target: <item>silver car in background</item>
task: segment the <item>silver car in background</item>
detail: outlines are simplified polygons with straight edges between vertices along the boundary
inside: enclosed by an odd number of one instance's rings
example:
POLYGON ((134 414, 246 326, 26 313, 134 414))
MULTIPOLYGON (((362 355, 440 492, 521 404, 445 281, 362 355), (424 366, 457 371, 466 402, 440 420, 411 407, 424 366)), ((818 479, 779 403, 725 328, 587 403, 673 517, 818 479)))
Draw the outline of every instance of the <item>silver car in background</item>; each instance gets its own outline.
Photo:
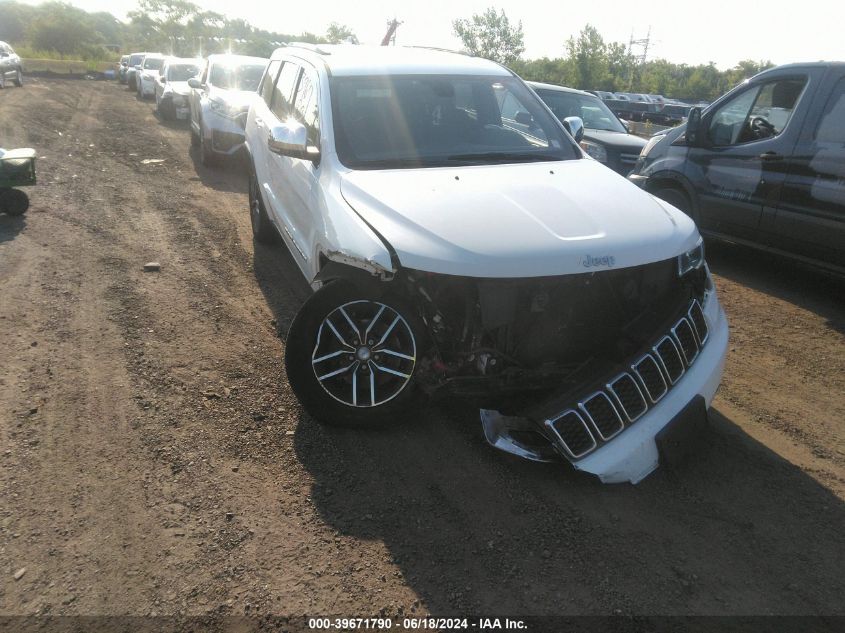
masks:
POLYGON ((155 87, 156 110, 163 120, 188 119, 190 112, 188 101, 190 90, 188 80, 198 74, 202 63, 201 59, 169 57, 165 62, 160 73, 156 78, 155 87))
POLYGON ((264 58, 227 54, 209 55, 199 76, 189 79, 190 93, 190 121, 192 146, 199 148, 202 164, 209 165, 222 158, 235 155, 244 147, 244 128, 249 107, 257 96, 257 90, 268 61, 264 58))

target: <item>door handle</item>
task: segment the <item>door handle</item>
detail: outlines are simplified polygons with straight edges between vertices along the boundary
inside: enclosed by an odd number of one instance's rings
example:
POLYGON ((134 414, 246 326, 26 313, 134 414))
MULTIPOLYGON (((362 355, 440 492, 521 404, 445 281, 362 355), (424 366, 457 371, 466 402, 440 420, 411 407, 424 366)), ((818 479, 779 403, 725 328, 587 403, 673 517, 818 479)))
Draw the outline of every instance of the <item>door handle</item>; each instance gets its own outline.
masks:
POLYGON ((783 156, 773 151, 769 151, 763 153, 759 155, 759 158, 764 161, 778 161, 783 159, 783 156))

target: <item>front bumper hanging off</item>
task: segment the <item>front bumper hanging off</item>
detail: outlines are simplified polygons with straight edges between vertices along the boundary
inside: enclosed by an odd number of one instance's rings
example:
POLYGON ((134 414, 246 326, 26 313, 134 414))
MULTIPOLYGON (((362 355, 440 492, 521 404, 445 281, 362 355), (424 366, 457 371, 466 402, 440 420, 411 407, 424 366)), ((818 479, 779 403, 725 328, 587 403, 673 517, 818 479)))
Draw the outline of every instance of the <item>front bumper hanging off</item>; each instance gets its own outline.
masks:
MULTIPOLYGON (((655 379, 654 368, 660 368, 658 377, 667 388, 659 390, 632 367, 622 372, 626 375, 615 390, 611 385, 595 393, 583 394, 581 401, 543 419, 504 416, 497 411, 481 410, 481 419, 486 441, 496 448, 533 461, 556 461, 563 455, 576 469, 594 474, 604 483, 639 482, 656 469, 659 463, 658 437, 663 429, 677 418, 684 418, 683 413, 694 400, 703 399, 705 407, 709 406, 721 381, 728 344, 728 323, 714 291, 708 292, 700 307, 693 306, 684 318, 680 319, 647 355, 652 369, 651 380, 655 379), (559 432, 561 421, 567 425, 576 424, 579 435, 568 437, 559 432), (598 418, 600 413, 618 417, 618 427, 598 418), (678 355, 677 363, 663 362, 660 355, 666 356, 667 352, 678 355), (546 439, 539 443, 529 438, 546 439)), ((632 359, 632 364, 642 362, 643 358, 632 359)))

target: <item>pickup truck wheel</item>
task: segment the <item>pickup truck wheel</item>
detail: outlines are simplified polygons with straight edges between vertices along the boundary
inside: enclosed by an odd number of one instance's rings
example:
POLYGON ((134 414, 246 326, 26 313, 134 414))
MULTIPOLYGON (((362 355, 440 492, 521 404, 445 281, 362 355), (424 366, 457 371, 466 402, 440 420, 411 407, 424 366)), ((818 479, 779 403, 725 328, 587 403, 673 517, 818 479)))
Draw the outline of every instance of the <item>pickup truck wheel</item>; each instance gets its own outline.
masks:
POLYGON ((378 426, 401 422, 403 413, 410 405, 414 396, 414 380, 423 327, 416 316, 399 298, 388 295, 374 298, 371 293, 345 281, 336 281, 324 286, 307 300, 294 319, 287 338, 285 361, 288 380, 295 394, 311 416, 324 423, 348 427, 378 426))
POLYGON ((278 235, 274 227, 268 217, 260 193, 257 178, 254 168, 250 171, 249 182, 249 194, 250 216, 253 235, 256 241, 263 244, 272 244, 278 242, 278 235))
POLYGON ((0 89, 4 89, 5 87, 5 76, 4 72, 0 72, 0 89))
POLYGON ((16 70, 16 76, 14 80, 15 85, 18 87, 22 87, 23 85, 23 77, 20 68, 16 70))
POLYGON ((29 198, 25 192, 15 189, 0 189, 0 213, 5 213, 11 216, 19 216, 24 214, 27 210, 29 206, 29 198))
POLYGON ((194 130, 192 126, 190 129, 190 138, 191 146, 195 148, 199 147, 200 143, 200 139, 198 134, 194 130))
POLYGON ((655 190, 652 194, 671 204, 695 220, 692 210, 692 206, 688 197, 683 191, 675 187, 663 187, 655 190))

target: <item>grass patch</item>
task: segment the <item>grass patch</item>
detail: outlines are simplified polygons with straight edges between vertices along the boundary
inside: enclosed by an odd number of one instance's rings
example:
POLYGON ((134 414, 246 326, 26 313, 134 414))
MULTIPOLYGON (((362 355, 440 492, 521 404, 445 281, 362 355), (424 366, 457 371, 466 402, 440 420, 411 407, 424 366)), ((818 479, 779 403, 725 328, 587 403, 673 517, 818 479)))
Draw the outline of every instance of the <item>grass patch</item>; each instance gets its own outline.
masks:
POLYGON ((95 72, 102 72, 109 69, 115 70, 116 62, 61 59, 54 59, 22 58, 22 62, 24 73, 35 72, 50 72, 58 74, 85 74, 95 72))

